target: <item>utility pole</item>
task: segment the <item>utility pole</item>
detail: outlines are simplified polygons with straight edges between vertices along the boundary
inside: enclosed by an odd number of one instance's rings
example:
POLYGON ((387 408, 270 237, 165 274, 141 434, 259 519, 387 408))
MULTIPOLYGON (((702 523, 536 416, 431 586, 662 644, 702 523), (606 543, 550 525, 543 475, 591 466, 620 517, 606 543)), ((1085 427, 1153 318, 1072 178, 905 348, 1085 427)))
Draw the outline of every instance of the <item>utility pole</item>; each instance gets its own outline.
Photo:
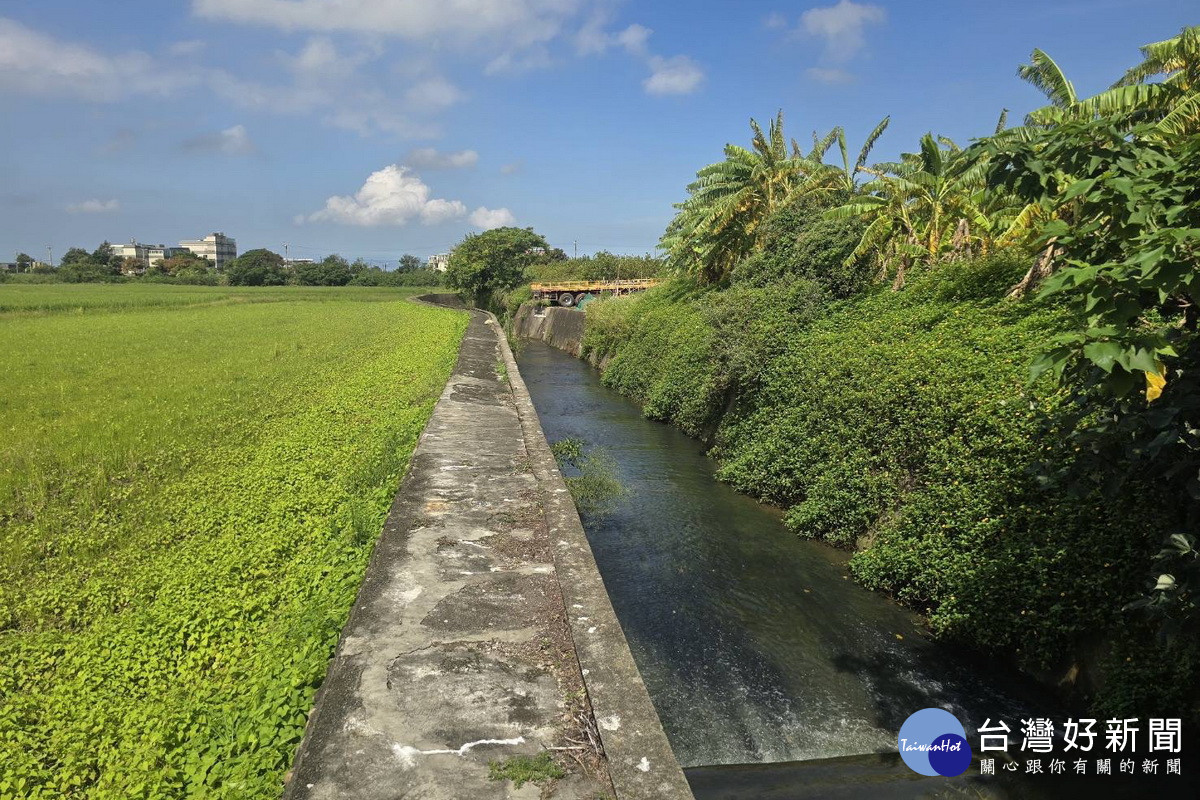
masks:
POLYGON ((289 253, 289 243, 285 242, 283 246, 285 250, 285 264, 290 264, 289 253))
MULTIPOLYGON (((53 268, 54 264, 53 263, 52 250, 50 245, 47 245, 47 252, 48 256, 47 265, 48 267, 53 268)), ((32 264, 29 268, 32 269, 32 264)))
POLYGON ((574 257, 578 259, 578 244, 577 240, 574 240, 573 245, 574 243, 574 257))

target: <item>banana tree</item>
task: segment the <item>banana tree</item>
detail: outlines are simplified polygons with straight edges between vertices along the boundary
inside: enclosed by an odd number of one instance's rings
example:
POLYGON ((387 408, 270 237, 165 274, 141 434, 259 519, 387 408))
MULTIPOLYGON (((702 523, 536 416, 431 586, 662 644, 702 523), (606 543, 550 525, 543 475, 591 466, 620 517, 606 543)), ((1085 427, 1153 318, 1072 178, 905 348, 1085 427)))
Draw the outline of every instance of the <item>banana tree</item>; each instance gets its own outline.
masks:
POLYGON ((1079 100, 1074 86, 1056 62, 1046 52, 1035 48, 1030 55, 1030 63, 1019 66, 1017 72, 1019 77, 1041 90, 1050 101, 1050 105, 1030 112, 1025 119, 1027 125, 1044 127, 1056 124, 1062 120, 1067 109, 1075 107, 1079 100))
POLYGON ((783 131, 783 117, 780 111, 765 134, 756 121, 751 120, 752 140, 750 149, 731 144, 725 145, 725 160, 703 167, 688 188, 689 198, 675 207, 678 211, 659 243, 667 253, 668 260, 678 269, 696 274, 707 283, 721 281, 738 261, 760 243, 762 222, 791 200, 805 178, 808 162, 794 142, 789 150, 783 131))
POLYGON ((903 287, 908 270, 918 263, 934 263, 946 257, 974 250, 985 250, 991 243, 991 223, 983 207, 988 198, 984 189, 984 166, 964 156, 964 151, 949 139, 926 134, 921 140, 920 153, 904 153, 900 160, 861 170, 876 177, 863 187, 863 194, 824 213, 828 219, 862 218, 868 223, 863 235, 848 261, 875 254, 880 266, 881 278, 894 273, 893 288, 903 287))
POLYGON ((1154 130, 1166 139, 1200 133, 1200 26, 1184 27, 1178 36, 1141 47, 1143 62, 1128 70, 1111 89, 1083 102, 1083 108, 1102 116, 1125 112, 1142 112, 1147 118, 1158 119, 1154 130), (1165 76, 1159 83, 1148 83, 1148 79, 1165 76))
POLYGON ((806 159, 807 178, 800 190, 801 195, 816 194, 842 194, 848 196, 856 194, 860 188, 859 175, 865 171, 871 151, 890 123, 890 116, 885 116, 867 136, 857 158, 852 164, 849 159, 845 132, 841 126, 834 127, 824 138, 818 138, 816 133, 813 134, 814 147, 806 159), (824 158, 834 143, 838 145, 842 165, 824 163, 824 158))
POLYGON ((1069 120, 1077 121, 1099 118, 1118 118, 1128 125, 1149 122, 1155 123, 1154 134, 1169 140, 1200 132, 1200 26, 1184 27, 1178 36, 1141 47, 1143 61, 1130 69, 1107 90, 1089 98, 1078 98, 1072 84, 1052 58, 1039 49, 1032 52, 1031 63, 1018 68, 1018 74, 1044 92, 1052 104, 1029 113, 1026 118, 1027 126, 1052 127, 1069 120), (1160 81, 1148 82, 1161 77, 1160 81))

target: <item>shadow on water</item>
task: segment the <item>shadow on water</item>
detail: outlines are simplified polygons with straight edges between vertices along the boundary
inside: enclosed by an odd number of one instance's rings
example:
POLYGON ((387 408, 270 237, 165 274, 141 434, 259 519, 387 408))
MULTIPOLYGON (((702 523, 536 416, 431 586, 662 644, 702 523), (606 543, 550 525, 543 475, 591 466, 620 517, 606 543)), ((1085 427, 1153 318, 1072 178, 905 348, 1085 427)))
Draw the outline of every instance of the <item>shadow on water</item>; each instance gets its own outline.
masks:
MULTIPOLYGON (((914 614, 848 579, 846 553, 786 532, 778 513, 715 481, 713 465, 698 443, 671 427, 644 419, 636 405, 600 384, 597 374, 584 363, 542 343, 527 341, 517 361, 550 442, 574 437, 604 448, 615 460, 618 477, 629 493, 604 517, 584 517, 584 525, 609 595, 673 748, 700 798, 845 796, 850 797, 922 796, 924 783, 897 760, 896 738, 900 725, 915 710, 934 706, 948 709, 963 722, 971 741, 986 718, 1004 718, 1018 732, 1021 717, 1068 717, 1038 685, 981 657, 932 640, 914 614), (815 785, 840 773, 859 793, 803 794, 797 780, 815 785)), ((941 780, 939 791, 963 791, 967 797, 1057 796, 979 786, 941 780)))

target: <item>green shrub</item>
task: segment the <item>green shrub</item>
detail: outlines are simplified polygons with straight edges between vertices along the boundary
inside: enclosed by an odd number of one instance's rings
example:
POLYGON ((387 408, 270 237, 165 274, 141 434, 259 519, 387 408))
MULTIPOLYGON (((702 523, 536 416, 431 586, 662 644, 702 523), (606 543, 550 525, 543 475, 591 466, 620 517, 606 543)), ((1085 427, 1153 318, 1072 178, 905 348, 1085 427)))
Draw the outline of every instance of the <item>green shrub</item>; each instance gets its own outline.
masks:
POLYGON ((793 278, 769 290, 737 287, 721 292, 700 290, 688 281, 676 280, 640 295, 600 301, 589 305, 583 352, 598 359, 610 358, 604 377, 606 383, 641 402, 649 418, 675 422, 690 434, 708 439, 732 397, 756 385, 765 356, 778 352, 784 341, 826 307, 822 289, 813 282, 793 278))
POLYGON ((521 285, 508 290, 492 292, 488 307, 505 323, 509 323, 516 314, 521 305, 532 300, 532 291, 528 285, 521 285))
POLYGON ((765 223, 764 245, 735 267, 731 275, 731 283, 758 288, 771 288, 797 278, 815 282, 832 298, 848 298, 864 290, 874 282, 877 271, 866 258, 849 260, 862 235, 863 223, 857 220, 826 221, 821 214, 821 207, 813 203, 800 203, 778 212, 765 223))

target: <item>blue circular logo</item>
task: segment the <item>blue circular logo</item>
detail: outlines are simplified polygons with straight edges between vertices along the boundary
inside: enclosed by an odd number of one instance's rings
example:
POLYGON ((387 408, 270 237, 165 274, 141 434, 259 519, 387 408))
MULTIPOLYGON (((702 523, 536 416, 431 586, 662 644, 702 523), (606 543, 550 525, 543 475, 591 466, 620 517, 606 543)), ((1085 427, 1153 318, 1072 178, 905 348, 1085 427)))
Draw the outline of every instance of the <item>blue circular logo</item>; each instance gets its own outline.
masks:
POLYGON ((898 747, 901 757, 909 768, 922 775, 954 777, 965 773, 971 761, 972 752, 966 739, 964 727, 953 714, 938 708, 925 708, 910 715, 901 728, 898 737, 898 747))

